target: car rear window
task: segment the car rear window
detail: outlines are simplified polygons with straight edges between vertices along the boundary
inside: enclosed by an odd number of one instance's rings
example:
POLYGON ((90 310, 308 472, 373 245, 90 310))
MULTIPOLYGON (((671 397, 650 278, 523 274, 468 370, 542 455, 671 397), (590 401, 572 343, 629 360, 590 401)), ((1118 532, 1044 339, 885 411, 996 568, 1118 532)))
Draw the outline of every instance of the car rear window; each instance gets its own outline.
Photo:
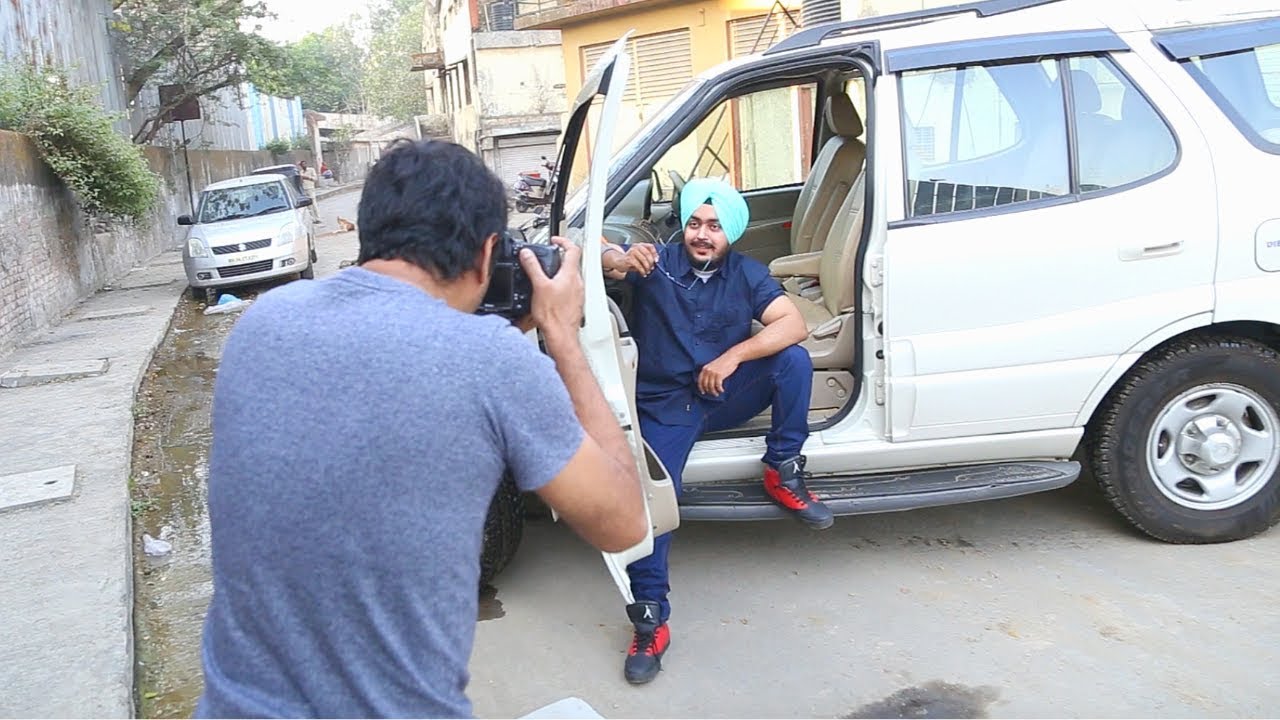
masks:
POLYGON ((1194 56, 1182 62, 1186 68, 1254 145, 1271 153, 1280 154, 1280 43, 1230 52, 1205 56, 1194 56))

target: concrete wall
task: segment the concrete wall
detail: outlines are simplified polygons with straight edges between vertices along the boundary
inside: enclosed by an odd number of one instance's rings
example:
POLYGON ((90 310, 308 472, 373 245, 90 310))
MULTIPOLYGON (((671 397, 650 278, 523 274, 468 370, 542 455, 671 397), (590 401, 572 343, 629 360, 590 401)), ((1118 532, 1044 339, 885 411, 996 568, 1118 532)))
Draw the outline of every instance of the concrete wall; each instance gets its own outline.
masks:
MULTIPOLYGON (((81 299, 124 275, 137 263, 178 245, 183 235, 176 223, 176 216, 189 211, 182 152, 155 147, 143 149, 149 165, 160 177, 159 201, 151 216, 132 226, 118 226, 106 229, 93 228, 68 190, 44 163, 33 143, 23 135, 0 130, 0 206, 5 220, 0 225, 0 355, 10 350, 25 337, 54 323, 81 299)), ((275 159, 267 152, 191 151, 191 174, 195 192, 211 182, 247 173, 256 167, 292 161, 288 158, 275 159)))
MULTIPOLYGON (((0 58, 42 66, 56 66, 67 72, 75 84, 97 88, 102 106, 110 112, 123 115, 128 110, 118 65, 113 54, 107 30, 107 21, 111 13, 111 0, 8 0, 0 3, 0 58)), ((117 131, 129 133, 129 120, 121 119, 117 124, 117 131)))
POLYGON ((956 0, 841 0, 841 19, 849 19, 914 11, 956 4, 956 0))
POLYGON ((476 89, 479 96, 481 115, 487 119, 500 117, 564 113, 567 109, 564 67, 559 31, 508 31, 476 34, 474 38, 476 59, 476 89))

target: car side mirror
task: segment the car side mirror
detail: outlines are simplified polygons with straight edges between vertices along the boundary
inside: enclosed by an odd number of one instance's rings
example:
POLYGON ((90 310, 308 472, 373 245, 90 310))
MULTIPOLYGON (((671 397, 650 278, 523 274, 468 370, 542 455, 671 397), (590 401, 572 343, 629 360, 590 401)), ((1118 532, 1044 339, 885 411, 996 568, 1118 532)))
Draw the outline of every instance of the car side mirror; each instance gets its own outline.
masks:
POLYGON ((298 199, 296 207, 307 207, 313 205, 314 201, 309 197, 302 197, 298 199))
POLYGON ((178 216, 177 220, 177 224, 181 226, 189 226, 194 225, 194 221, 190 215, 184 215, 186 214, 178 216))

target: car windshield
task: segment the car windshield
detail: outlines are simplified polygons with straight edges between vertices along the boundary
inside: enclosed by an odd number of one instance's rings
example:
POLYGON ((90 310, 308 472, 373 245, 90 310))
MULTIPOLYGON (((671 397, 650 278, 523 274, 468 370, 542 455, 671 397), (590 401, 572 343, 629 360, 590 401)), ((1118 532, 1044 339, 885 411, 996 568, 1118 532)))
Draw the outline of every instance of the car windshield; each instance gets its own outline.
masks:
POLYGON ((202 193, 201 206, 198 222, 204 224, 264 215, 289 210, 291 206, 284 186, 279 181, 237 187, 208 190, 202 193))

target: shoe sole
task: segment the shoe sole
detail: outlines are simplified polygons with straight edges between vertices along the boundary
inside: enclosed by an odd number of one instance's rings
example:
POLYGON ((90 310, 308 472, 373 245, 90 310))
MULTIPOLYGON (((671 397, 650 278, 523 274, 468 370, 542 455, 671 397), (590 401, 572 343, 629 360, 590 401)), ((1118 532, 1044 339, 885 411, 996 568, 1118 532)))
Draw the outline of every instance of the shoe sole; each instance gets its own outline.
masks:
MULTIPOLYGON (((627 676, 624 670, 624 678, 630 685, 641 685, 650 683, 655 679, 662 670, 662 661, 660 657, 657 664, 657 670, 651 675, 643 677, 637 677, 627 676)), ((666 652, 670 650, 671 644, 669 640, 667 646, 663 653, 664 657, 666 652)))
POLYGON ((834 525, 834 516, 821 523, 811 523, 801 519, 800 522, 808 528, 812 530, 817 531, 828 529, 834 525))

